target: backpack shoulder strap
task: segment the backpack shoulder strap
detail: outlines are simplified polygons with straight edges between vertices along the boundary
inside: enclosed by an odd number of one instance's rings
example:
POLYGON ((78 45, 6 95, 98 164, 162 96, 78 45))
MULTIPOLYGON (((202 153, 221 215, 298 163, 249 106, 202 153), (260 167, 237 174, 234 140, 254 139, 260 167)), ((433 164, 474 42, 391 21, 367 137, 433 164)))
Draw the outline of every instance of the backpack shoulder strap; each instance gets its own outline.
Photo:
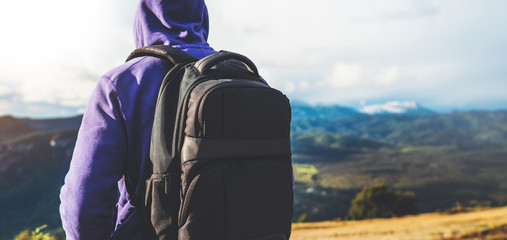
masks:
MULTIPOLYGON (((194 62, 199 60, 191 55, 175 48, 165 45, 154 45, 152 46, 142 47, 137 49, 132 52, 126 60, 127 61, 137 57, 148 56, 156 57, 161 59, 168 60, 174 65, 168 73, 163 79, 161 87, 160 92, 170 84, 169 88, 172 94, 176 94, 176 98, 178 96, 177 93, 179 86, 176 82, 170 81, 173 75, 177 74, 178 70, 188 63, 194 62), (176 87, 171 85, 177 85, 176 87)), ((143 206, 138 202, 139 200, 135 194, 136 186, 129 181, 127 175, 128 164, 126 159, 122 159, 122 165, 123 179, 132 204, 137 207, 143 206)), ((157 103, 157 108, 161 108, 158 105, 161 97, 159 92, 157 103)), ((155 122, 160 121, 158 118, 155 122)))
POLYGON ((165 45, 154 45, 152 46, 142 47, 135 50, 130 54, 126 61, 128 61, 134 58, 144 56, 150 56, 168 60, 172 62, 175 65, 181 63, 187 63, 197 61, 198 59, 187 53, 175 48, 165 45))

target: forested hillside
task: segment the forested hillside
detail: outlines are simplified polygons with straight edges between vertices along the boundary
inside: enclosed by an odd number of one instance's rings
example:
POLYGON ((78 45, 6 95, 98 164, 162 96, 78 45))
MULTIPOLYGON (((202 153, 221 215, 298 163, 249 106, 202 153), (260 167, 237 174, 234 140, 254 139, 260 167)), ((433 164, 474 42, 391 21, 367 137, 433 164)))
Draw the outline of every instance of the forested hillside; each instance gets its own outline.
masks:
POLYGON ((76 126, 61 125, 61 121, 66 123, 67 119, 61 119, 48 130, 44 130, 32 127, 25 120, 15 119, 11 117, 1 117, 0 122, 0 215, 0 237, 10 237, 24 229, 32 229, 47 224, 54 231, 60 228, 58 207, 59 201, 59 190, 63 182, 63 178, 68 166, 77 134, 76 126))

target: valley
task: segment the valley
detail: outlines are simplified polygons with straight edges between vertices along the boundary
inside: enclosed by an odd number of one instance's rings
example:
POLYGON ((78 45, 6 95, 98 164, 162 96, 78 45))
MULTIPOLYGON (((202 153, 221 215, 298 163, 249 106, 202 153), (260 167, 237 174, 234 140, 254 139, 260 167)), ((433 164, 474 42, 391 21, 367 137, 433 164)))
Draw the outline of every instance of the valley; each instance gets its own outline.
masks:
MULTIPOLYGON (((295 239, 308 239, 304 229, 326 229, 327 223, 305 223, 333 220, 333 229, 345 223, 360 229, 361 224, 345 220, 352 200, 364 186, 383 184, 393 191, 412 191, 417 198, 418 213, 445 212, 455 208, 474 209, 507 206, 507 115, 507 111, 479 111, 438 114, 426 111, 415 115, 369 115, 356 112, 352 109, 336 106, 317 107, 293 105, 292 146, 295 178, 293 222, 304 222, 295 225, 295 239)), ((7 116, 0 118, 0 209, 0 237, 10 237, 25 229, 32 229, 47 224, 47 232, 63 236, 58 210, 59 202, 58 195, 71 158, 81 116, 63 119, 19 119, 7 116)), ((379 222, 378 229, 372 236, 392 231, 379 225, 386 219, 369 220, 374 223, 379 222)), ((409 222, 418 217, 396 218, 392 221, 404 219, 409 222)), ((422 214, 421 218, 438 216, 422 214)), ((369 227, 364 228, 377 229, 377 224, 369 227)), ((336 230, 329 230, 330 237, 336 230)), ((466 227, 460 234, 470 229, 466 227)), ((399 223, 388 223, 394 226, 399 223)))

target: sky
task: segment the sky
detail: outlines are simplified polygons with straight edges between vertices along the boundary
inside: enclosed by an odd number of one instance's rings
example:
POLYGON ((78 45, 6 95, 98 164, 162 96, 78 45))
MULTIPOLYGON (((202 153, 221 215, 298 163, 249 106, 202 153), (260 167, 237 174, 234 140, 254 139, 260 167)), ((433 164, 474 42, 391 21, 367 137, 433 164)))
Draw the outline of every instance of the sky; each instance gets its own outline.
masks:
MULTIPOLYGON (((507 13, 507 1, 501 0, 312 0, 207 0, 210 17, 210 31, 209 42, 214 48, 239 52, 251 58, 257 65, 261 74, 272 86, 281 90, 292 100, 299 100, 314 104, 334 104, 362 108, 398 102, 410 105, 414 103, 439 111, 483 109, 507 109, 507 13)), ((91 93, 102 74, 122 63, 134 47, 132 25, 138 0, 90 0, 86 1, 52 0, 43 1, 28 0, 3 3, 0 13, 1 44, 0 65, 0 115, 38 118, 72 116, 83 112, 91 93)))

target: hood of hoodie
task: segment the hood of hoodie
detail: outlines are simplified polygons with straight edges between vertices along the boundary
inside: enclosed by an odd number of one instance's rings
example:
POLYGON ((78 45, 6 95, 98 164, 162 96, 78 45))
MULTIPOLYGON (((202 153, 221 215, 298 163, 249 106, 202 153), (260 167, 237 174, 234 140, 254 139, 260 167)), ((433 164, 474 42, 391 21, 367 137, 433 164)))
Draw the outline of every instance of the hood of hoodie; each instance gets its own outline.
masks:
POLYGON ((214 52, 207 42, 209 27, 207 8, 203 0, 141 0, 135 17, 134 34, 136 47, 149 46, 159 44, 168 45, 180 49, 200 58, 205 56, 214 52))

